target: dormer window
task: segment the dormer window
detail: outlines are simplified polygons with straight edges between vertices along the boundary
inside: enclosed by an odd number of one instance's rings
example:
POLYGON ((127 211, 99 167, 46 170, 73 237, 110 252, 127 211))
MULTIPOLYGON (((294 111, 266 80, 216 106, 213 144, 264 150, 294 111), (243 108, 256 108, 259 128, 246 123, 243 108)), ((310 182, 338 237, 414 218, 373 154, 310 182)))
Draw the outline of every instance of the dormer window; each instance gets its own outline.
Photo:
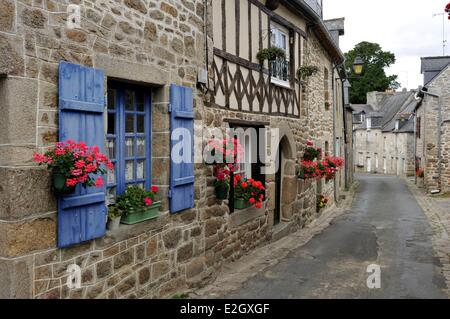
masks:
POLYGON ((395 125, 395 131, 399 131, 400 127, 400 120, 396 120, 395 125))
POLYGON ((277 84, 284 86, 290 86, 289 78, 290 72, 290 62, 289 52, 290 54, 289 45, 289 34, 288 30, 276 24, 271 24, 271 47, 277 47, 285 51, 286 55, 286 59, 278 58, 274 61, 270 61, 271 67, 271 75, 272 83, 277 84))
POLYGON ((372 124, 371 118, 367 118, 366 120, 367 130, 371 130, 372 124))

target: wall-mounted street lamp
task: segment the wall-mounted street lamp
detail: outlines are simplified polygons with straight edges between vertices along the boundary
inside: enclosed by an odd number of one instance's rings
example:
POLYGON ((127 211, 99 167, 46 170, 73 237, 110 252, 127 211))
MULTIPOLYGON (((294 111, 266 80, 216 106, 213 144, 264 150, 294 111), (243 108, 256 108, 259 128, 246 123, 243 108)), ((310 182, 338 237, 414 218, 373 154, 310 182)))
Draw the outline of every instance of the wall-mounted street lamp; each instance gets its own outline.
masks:
POLYGON ((353 70, 355 75, 360 76, 362 74, 364 65, 364 61, 358 56, 357 56, 353 64, 353 70))

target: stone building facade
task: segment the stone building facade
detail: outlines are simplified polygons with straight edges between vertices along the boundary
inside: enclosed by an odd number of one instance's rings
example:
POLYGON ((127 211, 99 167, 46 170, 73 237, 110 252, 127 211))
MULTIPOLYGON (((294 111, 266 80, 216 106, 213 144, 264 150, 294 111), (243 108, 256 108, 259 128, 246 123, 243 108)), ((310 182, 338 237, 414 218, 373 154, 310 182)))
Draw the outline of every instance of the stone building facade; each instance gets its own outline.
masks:
MULTIPOLYGON (((338 127, 341 135, 344 116, 343 95, 334 95, 336 66, 342 64, 343 56, 318 14, 302 1, 286 1, 274 8, 268 8, 263 1, 200 0, 46 1, 5 0, 0 3, 0 109, 3 114, 0 124, 0 290, 0 298, 138 298, 167 297, 212 280, 222 266, 239 258, 253 248, 302 228, 316 218, 316 198, 322 193, 334 200, 336 185, 332 182, 301 181, 297 178, 298 162, 302 155, 306 140, 311 139, 329 153, 346 152, 335 148, 333 128, 338 127), (132 226, 123 225, 117 230, 68 248, 58 248, 58 202, 52 192, 50 172, 33 163, 33 152, 43 152, 58 141, 60 102, 59 91, 61 60, 104 72, 106 114, 114 113, 117 90, 143 91, 150 96, 151 155, 144 159, 152 173, 150 183, 161 188, 162 209, 159 218, 132 226), (171 212, 169 195, 171 191, 171 88, 173 84, 193 89, 193 118, 204 128, 253 127, 280 129, 279 150, 280 173, 261 176, 267 187, 267 203, 262 209, 250 209, 232 212, 228 202, 215 199, 212 167, 199 163, 194 166, 193 207, 176 214, 171 212), (273 67, 267 63, 262 67, 257 63, 256 52, 269 46, 271 26, 276 26, 288 39, 291 71, 284 82, 271 81, 273 67), (69 265, 77 265, 81 270, 81 287, 72 289, 67 285, 69 265), (318 65, 319 72, 303 82, 296 77, 295 70, 302 65, 318 65), (69 4, 80 5, 80 27, 69 27, 69 4), (339 117, 333 112, 339 108, 339 117)), ((106 120, 108 135, 112 126, 106 120)))
POLYGON ((450 191, 450 166, 449 162, 450 128, 450 95, 449 90, 450 68, 449 69, 450 57, 432 57, 422 58, 422 72, 424 75, 424 89, 428 92, 421 94, 422 102, 418 106, 416 112, 416 154, 417 168, 424 169, 424 185, 428 192, 436 191, 440 191, 445 193, 450 191))
POLYGON ((409 176, 414 176, 415 172, 414 153, 414 110, 418 103, 415 98, 415 92, 388 92, 384 93, 374 92, 368 93, 368 105, 353 105, 354 112, 353 114, 355 143, 354 156, 354 163, 356 172, 365 173, 375 173, 400 176, 404 177, 409 176))

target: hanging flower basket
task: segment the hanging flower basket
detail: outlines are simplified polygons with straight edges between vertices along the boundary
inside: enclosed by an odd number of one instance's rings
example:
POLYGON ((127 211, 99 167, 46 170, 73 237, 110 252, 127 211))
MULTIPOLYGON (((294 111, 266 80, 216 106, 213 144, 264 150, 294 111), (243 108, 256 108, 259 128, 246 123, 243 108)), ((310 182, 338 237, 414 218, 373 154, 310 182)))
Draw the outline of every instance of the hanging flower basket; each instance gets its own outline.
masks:
POLYGON ((69 195, 75 192, 76 186, 80 185, 86 188, 91 187, 103 188, 104 182, 102 175, 106 174, 107 169, 113 170, 114 166, 107 156, 101 153, 98 146, 88 146, 83 142, 76 143, 69 139, 68 141, 56 143, 52 149, 43 154, 37 153, 34 154, 34 160, 41 165, 47 165, 47 168, 52 171, 53 188, 56 195, 69 195))
POLYGON ((217 185, 215 186, 215 190, 216 198, 220 200, 224 200, 228 199, 229 187, 229 185, 225 185, 221 184, 222 185, 217 185))
POLYGON ((303 160, 306 161, 313 161, 317 159, 321 156, 322 152, 322 149, 314 146, 314 142, 308 140, 306 144, 307 146, 304 152, 303 160))
POLYGON ((55 170, 52 172, 53 190, 56 195, 70 195, 74 193, 77 187, 73 186, 67 186, 66 183, 66 175, 58 170, 55 170))
POLYGON ((243 148, 238 139, 236 138, 226 138, 222 140, 212 140, 208 142, 208 150, 212 158, 211 157, 214 167, 214 174, 215 180, 214 184, 215 188, 215 192, 217 199, 222 200, 228 199, 228 195, 230 187, 230 179, 231 173, 235 172, 238 168, 238 163, 243 159, 243 148))

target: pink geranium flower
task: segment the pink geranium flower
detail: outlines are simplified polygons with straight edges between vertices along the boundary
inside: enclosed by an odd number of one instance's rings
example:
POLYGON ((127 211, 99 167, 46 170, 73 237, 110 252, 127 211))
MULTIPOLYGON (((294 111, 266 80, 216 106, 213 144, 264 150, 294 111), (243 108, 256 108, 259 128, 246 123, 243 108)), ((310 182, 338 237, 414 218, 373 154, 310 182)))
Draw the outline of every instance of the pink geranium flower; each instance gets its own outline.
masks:
POLYGON ((151 206, 153 203, 152 199, 148 197, 147 196, 144 200, 146 206, 151 206))
POLYGON ((104 186, 104 182, 102 177, 97 177, 95 184, 96 187, 99 188, 103 187, 104 186))

